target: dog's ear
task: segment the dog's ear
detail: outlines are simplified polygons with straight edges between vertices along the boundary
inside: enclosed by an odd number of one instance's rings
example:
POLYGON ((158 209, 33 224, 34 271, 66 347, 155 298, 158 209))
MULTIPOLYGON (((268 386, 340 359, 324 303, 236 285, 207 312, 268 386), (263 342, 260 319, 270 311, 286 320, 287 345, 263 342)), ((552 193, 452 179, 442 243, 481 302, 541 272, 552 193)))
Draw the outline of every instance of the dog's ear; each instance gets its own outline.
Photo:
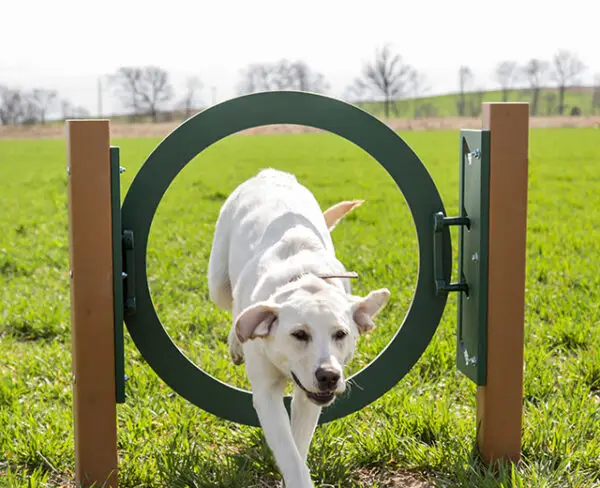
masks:
POLYGON ((243 343, 248 340, 269 335, 272 326, 278 315, 279 309, 279 305, 267 302, 260 302, 250 306, 240 313, 235 322, 235 328, 236 334, 241 343, 243 343))
POLYGON ((390 295, 390 291, 385 288, 370 292, 365 298, 359 298, 353 307, 353 318, 361 334, 365 333, 371 330, 375 327, 373 320, 372 320, 388 302, 390 295))
POLYGON ((323 214, 329 231, 331 232, 335 227, 340 220, 347 214, 355 208, 363 204, 365 200, 353 200, 349 201, 343 201, 327 209, 323 214))

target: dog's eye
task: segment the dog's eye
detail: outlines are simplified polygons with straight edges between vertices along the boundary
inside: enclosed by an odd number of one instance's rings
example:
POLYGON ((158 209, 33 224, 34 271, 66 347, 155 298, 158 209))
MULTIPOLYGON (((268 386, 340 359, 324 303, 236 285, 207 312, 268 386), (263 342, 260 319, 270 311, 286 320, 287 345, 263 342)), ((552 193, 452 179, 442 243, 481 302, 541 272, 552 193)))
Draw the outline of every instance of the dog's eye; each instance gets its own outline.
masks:
POLYGON ((310 337, 308 333, 306 331, 302 330, 298 330, 290 334, 298 340, 305 342, 309 341, 310 337))
POLYGON ((347 335, 347 333, 345 330, 339 329, 341 330, 336 331, 333 337, 336 340, 340 340, 344 339, 347 335))

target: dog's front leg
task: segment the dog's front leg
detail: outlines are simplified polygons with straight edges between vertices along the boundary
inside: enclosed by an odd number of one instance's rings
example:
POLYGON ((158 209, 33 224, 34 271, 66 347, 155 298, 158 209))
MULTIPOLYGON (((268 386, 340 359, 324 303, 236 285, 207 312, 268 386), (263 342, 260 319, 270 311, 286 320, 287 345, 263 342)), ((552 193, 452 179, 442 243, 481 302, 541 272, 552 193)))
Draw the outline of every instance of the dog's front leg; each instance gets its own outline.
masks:
POLYGON ((259 418, 266 439, 273 452, 274 456, 283 476, 286 488, 313 488, 313 484, 307 467, 295 444, 290 425, 289 419, 283 403, 283 391, 274 392, 269 390, 253 391, 253 402, 259 418))
POLYGON ((304 392, 300 388, 296 387, 293 396, 291 406, 291 423, 293 436, 300 455, 303 461, 306 462, 307 457, 311 441, 322 409, 309 400, 304 392))
POLYGON ((283 476, 286 488, 314 488, 309 471, 295 444, 288 415, 283 402, 283 397, 286 381, 283 377, 274 381, 273 375, 269 374, 269 369, 263 361, 262 368, 256 367, 258 361, 247 361, 247 368, 248 375, 252 385, 253 403, 267 442, 272 451, 283 476))

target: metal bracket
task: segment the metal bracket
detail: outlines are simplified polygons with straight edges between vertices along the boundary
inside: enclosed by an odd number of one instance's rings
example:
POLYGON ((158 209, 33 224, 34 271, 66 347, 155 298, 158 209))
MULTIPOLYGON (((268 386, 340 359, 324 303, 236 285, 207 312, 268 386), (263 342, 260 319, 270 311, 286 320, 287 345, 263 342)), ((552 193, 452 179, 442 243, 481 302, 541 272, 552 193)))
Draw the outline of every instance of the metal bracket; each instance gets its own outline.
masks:
POLYGON ((122 238, 123 254, 124 270, 123 279, 125 280, 124 293, 124 310, 126 315, 133 315, 136 311, 135 282, 134 251, 134 235, 132 230, 123 230, 122 238))
POLYGON ((486 130, 461 130, 460 135, 460 171, 459 202, 460 218, 469 219, 469 226, 464 226, 459 230, 458 269, 460 281, 468 284, 468 291, 458 294, 457 339, 457 368, 479 386, 486 384, 487 326, 488 262, 489 217, 490 132, 486 130))
POLYGON ((445 281, 443 273, 443 231, 446 226, 470 226, 470 222, 469 218, 465 216, 459 217, 445 217, 441 211, 434 214, 434 274, 436 290, 436 294, 447 292, 464 292, 468 294, 468 284, 463 280, 461 274, 461 280, 457 283, 449 283, 445 281))
POLYGON ((113 298, 114 322, 115 379, 115 387, 116 403, 125 403, 125 387, 124 383, 126 380, 124 360, 124 340, 123 321, 124 317, 123 298, 123 270, 121 234, 120 177, 121 172, 119 147, 111 146, 110 151, 111 181, 112 236, 113 258, 113 298))

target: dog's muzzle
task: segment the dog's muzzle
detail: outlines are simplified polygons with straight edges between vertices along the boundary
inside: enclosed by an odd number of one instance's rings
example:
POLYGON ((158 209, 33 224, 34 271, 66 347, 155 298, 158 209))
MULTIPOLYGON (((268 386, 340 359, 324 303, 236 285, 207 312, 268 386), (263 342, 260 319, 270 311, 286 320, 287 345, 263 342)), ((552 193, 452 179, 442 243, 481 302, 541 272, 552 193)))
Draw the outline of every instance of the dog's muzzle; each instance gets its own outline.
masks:
POLYGON ((306 389, 301 383, 295 374, 291 371, 291 375, 294 381, 306 394, 309 399, 315 403, 320 406, 324 406, 332 403, 336 395, 334 391, 330 391, 312 392, 306 389))

